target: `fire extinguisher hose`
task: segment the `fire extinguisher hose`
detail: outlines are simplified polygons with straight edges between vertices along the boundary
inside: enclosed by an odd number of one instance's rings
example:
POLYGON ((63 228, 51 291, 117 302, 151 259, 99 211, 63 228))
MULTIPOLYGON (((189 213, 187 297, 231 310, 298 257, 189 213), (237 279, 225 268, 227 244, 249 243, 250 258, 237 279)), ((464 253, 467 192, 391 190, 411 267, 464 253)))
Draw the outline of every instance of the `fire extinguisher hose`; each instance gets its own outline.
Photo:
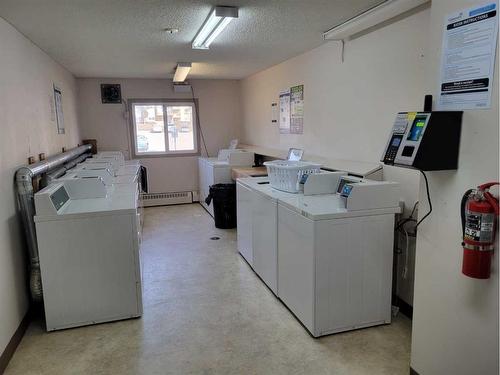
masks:
POLYGON ((465 208, 469 195, 475 190, 473 189, 468 189, 464 194, 461 201, 460 210, 461 215, 462 231, 462 237, 465 233, 465 219, 466 221, 465 214, 465 208))

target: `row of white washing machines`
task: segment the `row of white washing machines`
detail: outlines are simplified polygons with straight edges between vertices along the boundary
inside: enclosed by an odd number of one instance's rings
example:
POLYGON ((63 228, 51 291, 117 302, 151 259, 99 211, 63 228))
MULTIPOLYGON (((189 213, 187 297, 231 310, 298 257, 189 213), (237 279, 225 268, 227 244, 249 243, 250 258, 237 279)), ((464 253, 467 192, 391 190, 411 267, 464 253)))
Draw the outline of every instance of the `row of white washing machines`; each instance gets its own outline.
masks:
POLYGON ((122 152, 101 152, 79 164, 35 194, 35 218, 46 324, 46 329, 50 331, 142 316, 142 292, 140 250, 143 216, 140 195, 141 184, 140 179, 141 164, 137 161, 125 161, 122 152))
POLYGON ((302 323, 314 337, 391 322, 391 303, 394 229, 395 215, 400 212, 398 184, 393 182, 368 180, 347 175, 341 172, 324 172, 310 175, 305 183, 303 193, 293 194, 274 189, 270 186, 268 177, 241 178, 237 180, 237 236, 239 252, 262 280, 302 323))

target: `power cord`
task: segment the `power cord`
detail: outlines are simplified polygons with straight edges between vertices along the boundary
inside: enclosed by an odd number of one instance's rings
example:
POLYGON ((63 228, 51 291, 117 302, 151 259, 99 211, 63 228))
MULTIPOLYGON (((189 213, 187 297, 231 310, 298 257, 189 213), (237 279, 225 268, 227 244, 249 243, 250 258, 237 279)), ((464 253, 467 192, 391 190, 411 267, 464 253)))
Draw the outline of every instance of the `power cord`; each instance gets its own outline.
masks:
POLYGON ((429 211, 417 222, 415 226, 415 230, 432 212, 433 209, 431 199, 429 188, 428 178, 427 177, 424 171, 420 170, 423 176, 424 177, 426 190, 427 198, 429 206, 429 211))
POLYGON ((408 218, 403 219, 398 222, 395 228, 396 231, 402 228, 406 223, 411 222, 417 222, 417 220, 413 218, 413 216, 419 203, 419 201, 416 201, 408 218))
POLYGON ((404 227, 402 228, 405 234, 406 240, 405 256, 404 265, 402 273, 402 277, 405 281, 406 280, 408 272, 409 254, 409 235, 406 229, 404 227))
POLYGON ((199 111, 198 104, 195 98, 195 95, 194 90, 192 85, 190 85, 192 96, 193 101, 195 108, 196 115, 197 121, 197 127, 200 133, 201 138, 206 154, 207 158, 209 155, 204 136, 203 131, 201 127, 201 120, 199 115, 199 111))
POLYGON ((413 206, 412 210, 408 218, 403 219, 399 221, 395 229, 397 231, 403 232, 405 236, 405 246, 404 250, 398 246, 396 246, 398 255, 404 254, 404 264, 401 275, 403 280, 406 280, 408 276, 409 266, 408 268, 409 262, 409 237, 410 235, 404 225, 410 222, 418 222, 413 217, 415 213, 417 207, 420 201, 416 201, 413 206))

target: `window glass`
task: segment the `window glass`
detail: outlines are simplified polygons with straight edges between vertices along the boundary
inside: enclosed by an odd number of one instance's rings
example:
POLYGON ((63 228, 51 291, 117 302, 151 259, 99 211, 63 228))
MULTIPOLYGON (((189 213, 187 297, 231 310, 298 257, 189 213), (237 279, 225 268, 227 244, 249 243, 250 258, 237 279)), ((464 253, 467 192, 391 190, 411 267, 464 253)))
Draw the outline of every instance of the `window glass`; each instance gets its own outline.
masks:
POLYGON ((190 102, 173 102, 158 100, 158 102, 148 103, 132 103, 133 125, 133 147, 136 156, 146 155, 177 154, 192 154, 197 152, 197 128, 196 130, 194 103, 190 102))
POLYGON ((163 105, 135 105, 134 108, 135 126, 136 146, 137 153, 159 153, 167 151, 165 141, 164 116, 163 105))
POLYGON ((193 107, 190 105, 169 106, 167 108, 168 143, 170 151, 195 151, 195 142, 193 120, 193 107))

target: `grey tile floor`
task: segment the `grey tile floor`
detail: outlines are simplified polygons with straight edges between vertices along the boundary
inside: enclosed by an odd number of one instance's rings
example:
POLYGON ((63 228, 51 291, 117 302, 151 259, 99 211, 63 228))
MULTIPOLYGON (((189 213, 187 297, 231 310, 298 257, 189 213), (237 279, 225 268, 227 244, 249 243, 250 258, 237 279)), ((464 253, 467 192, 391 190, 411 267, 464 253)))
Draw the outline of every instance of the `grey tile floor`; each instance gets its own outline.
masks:
POLYGON ((49 333, 45 332, 42 320, 32 323, 7 369, 6 374, 281 374, 370 374, 408 374, 411 331, 411 322, 403 316, 398 316, 392 324, 328 336, 320 339, 312 338, 281 302, 277 300, 236 251, 236 231, 215 229, 211 218, 198 204, 146 209, 143 245, 142 249, 144 314, 142 318, 49 333), (220 241, 209 240, 213 236, 220 236, 220 241))

